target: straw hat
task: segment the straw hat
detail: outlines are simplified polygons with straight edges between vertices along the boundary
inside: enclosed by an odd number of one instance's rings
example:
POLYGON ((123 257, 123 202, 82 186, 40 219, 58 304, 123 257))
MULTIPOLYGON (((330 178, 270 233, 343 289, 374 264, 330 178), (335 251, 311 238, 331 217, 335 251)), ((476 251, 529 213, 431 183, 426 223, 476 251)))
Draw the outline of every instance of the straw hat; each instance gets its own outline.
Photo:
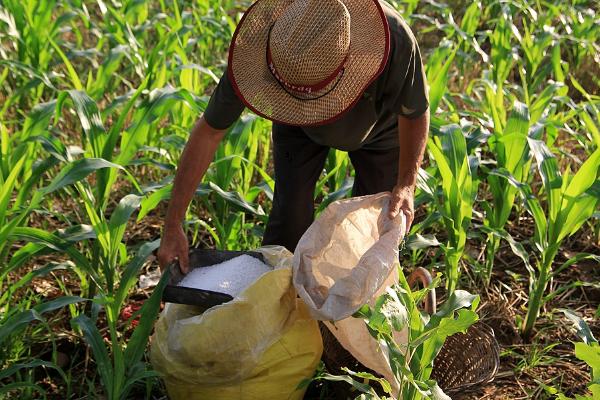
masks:
POLYGON ((368 86, 383 70, 387 61, 389 49, 389 30, 386 18, 378 0, 258 0, 246 11, 236 29, 229 50, 228 75, 234 89, 245 105, 261 116, 276 122, 292 125, 319 125, 331 122, 354 105, 368 86))

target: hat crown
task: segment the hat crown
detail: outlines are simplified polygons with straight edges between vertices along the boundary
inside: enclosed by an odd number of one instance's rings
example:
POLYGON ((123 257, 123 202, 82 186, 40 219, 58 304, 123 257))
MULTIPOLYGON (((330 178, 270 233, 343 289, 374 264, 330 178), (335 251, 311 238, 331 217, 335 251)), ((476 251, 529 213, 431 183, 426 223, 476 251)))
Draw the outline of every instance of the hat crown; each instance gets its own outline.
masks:
POLYGON ((350 15, 345 5, 340 0, 295 0, 275 22, 270 35, 269 44, 272 61, 281 77, 287 82, 294 85, 310 85, 317 84, 327 78, 339 68, 346 58, 350 44, 350 15))

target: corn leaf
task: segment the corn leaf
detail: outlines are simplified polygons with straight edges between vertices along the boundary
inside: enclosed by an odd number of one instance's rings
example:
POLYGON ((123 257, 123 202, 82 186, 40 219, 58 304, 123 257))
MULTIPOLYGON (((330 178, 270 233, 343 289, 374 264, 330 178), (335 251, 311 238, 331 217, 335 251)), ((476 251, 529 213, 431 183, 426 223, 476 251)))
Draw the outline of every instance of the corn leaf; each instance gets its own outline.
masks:
POLYGON ((140 321, 131 338, 125 350, 125 358, 130 366, 139 361, 143 355, 150 335, 154 326, 155 320, 160 309, 160 305, 163 291, 167 283, 169 278, 168 274, 163 274, 158 284, 154 289, 152 294, 149 299, 145 301, 140 314, 141 316, 140 321))
POLYGON ((50 301, 38 304, 30 309, 21 311, 7 318, 0 327, 0 344, 3 344, 7 339, 9 335, 17 333, 24 328, 31 322, 35 320, 43 321, 43 314, 62 308, 68 305, 78 303, 84 301, 82 298, 74 296, 65 296, 50 301))
POLYGON ((47 195, 64 187, 80 181, 85 178, 91 173, 103 168, 113 168, 124 169, 119 165, 115 164, 99 158, 84 158, 70 163, 61 170, 58 175, 54 178, 50 184, 43 189, 44 194, 47 195))
POLYGON ((85 340, 91 348, 94 359, 97 365, 97 370, 101 378, 106 393, 113 393, 114 387, 114 369, 107 349, 100 333, 89 317, 85 315, 80 315, 72 320, 71 323, 82 330, 85 340))

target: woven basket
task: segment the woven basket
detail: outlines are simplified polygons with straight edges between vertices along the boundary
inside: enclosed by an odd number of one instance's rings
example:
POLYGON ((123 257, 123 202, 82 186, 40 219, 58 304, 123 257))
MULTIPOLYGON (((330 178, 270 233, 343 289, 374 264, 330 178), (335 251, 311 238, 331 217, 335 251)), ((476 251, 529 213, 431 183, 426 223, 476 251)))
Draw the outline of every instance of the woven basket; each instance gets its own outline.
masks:
MULTIPOLYGON (((458 334, 448 337, 434 362, 431 378, 437 381, 440 387, 449 395, 474 389, 480 385, 490 382, 498 371, 499 363, 499 347, 492 329, 481 321, 470 327, 465 334, 458 334)), ((361 364, 345 349, 341 346, 335 337, 324 324, 320 323, 324 349, 322 359, 329 372, 333 374, 342 374, 341 368, 346 367, 354 371, 365 371, 378 375, 361 364)), ((424 286, 428 285, 431 281, 431 277, 428 271, 423 268, 419 268, 407 278, 412 287, 419 283, 424 286)), ((349 385, 342 382, 337 383, 334 387, 337 399, 354 398, 349 385)), ((429 298, 425 299, 424 310, 431 314, 435 312, 435 292, 431 290, 429 298)))
POLYGON ((460 333, 448 337, 434 362, 431 378, 437 381, 440 387, 449 395, 474 389, 479 386, 492 381, 498 370, 499 364, 499 347, 492 328, 482 322, 478 322, 470 327, 464 335, 460 333))

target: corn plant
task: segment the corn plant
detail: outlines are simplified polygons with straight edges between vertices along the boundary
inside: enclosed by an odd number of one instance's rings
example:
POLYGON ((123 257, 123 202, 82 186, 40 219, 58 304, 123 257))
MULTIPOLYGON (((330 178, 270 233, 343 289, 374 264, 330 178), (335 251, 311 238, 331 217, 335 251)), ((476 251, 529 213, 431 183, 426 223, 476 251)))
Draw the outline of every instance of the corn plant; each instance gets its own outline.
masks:
POLYGON ((60 28, 71 16, 65 15, 61 18, 53 18, 53 11, 57 5, 57 0, 47 0, 41 1, 35 0, 22 2, 11 0, 6 0, 0 6, 0 23, 5 23, 8 29, 0 31, 0 39, 5 35, 10 39, 10 47, 0 52, 0 60, 5 66, 9 66, 17 73, 15 87, 19 89, 0 106, 0 116, 11 106, 18 102, 31 101, 30 106, 37 104, 41 99, 43 92, 43 87, 39 87, 39 83, 43 82, 52 87, 47 72, 52 61, 52 54, 50 41, 58 34, 60 28))
POLYGON ((496 105, 486 112, 493 118, 495 126, 504 126, 498 121, 504 121, 506 117, 504 105, 504 85, 514 65, 516 58, 513 54, 515 50, 512 41, 512 36, 511 27, 515 25, 512 22, 513 18, 508 4, 502 3, 495 7, 496 15, 494 29, 489 35, 490 45, 491 43, 490 58, 491 70, 486 78, 492 83, 495 90, 485 92, 488 99, 487 103, 496 105), (501 7, 498 11, 496 7, 501 7))
POLYGON ((124 268, 120 283, 113 296, 100 296, 94 299, 96 306, 93 310, 92 318, 85 315, 80 315, 72 320, 72 324, 81 330, 87 343, 91 348, 105 395, 107 399, 126 399, 136 383, 157 374, 148 370, 146 364, 142 359, 145 353, 147 343, 160 307, 162 291, 167 282, 168 274, 164 275, 148 300, 145 301, 139 312, 131 317, 140 316, 139 323, 128 340, 124 339, 120 332, 119 318, 120 312, 130 290, 136 282, 139 270, 152 251, 158 247, 158 241, 141 246, 137 254, 129 264, 124 268), (100 304, 105 308, 109 338, 109 345, 105 344, 103 338, 94 321, 100 309, 100 304))
POLYGON ((553 29, 544 28, 554 16, 550 13, 539 13, 532 7, 525 2, 514 2, 513 5, 526 17, 521 19, 519 28, 511 23, 511 31, 518 44, 519 52, 522 52, 523 63, 519 63, 524 67, 519 72, 522 76, 525 85, 523 87, 526 96, 538 90, 540 86, 546 83, 546 77, 554 71, 561 75, 561 66, 556 64, 557 51, 560 60, 560 45, 561 39, 553 29), (553 48, 552 54, 553 56, 553 62, 548 62, 547 49, 552 46, 553 48))
POLYGON ((317 379, 345 381, 365 395, 356 398, 417 400, 424 399, 450 399, 430 377, 434 361, 447 337, 459 332, 464 332, 479 319, 475 311, 479 303, 479 297, 460 290, 453 292, 436 313, 430 316, 420 311, 418 305, 429 291, 434 289, 441 281, 438 276, 429 287, 416 292, 412 292, 402 272, 400 272, 399 284, 387 290, 385 294, 379 297, 373 307, 364 304, 353 317, 363 319, 372 337, 387 347, 389 364, 400 389, 398 393, 393 393, 391 384, 384 379, 376 377, 369 373, 344 370, 349 374, 344 376, 321 375, 317 379), (408 333, 408 343, 397 344, 393 337, 393 332, 398 332, 406 328, 408 333), (369 380, 380 385, 385 393, 391 397, 380 397, 372 386, 357 380, 369 380))
MULTIPOLYGON (((35 138, 47 136, 45 129, 52 114, 54 102, 37 105, 24 121, 22 129, 13 136, 9 135, 7 127, 0 124, 1 144, 0 149, 0 181, 1 185, 0 190, 0 265, 5 265, 11 241, 9 238, 12 231, 16 228, 27 225, 29 214, 39 207, 42 196, 36 191, 39 187, 45 172, 57 164, 57 160, 53 158, 40 159, 36 156, 39 146, 35 138), (16 193, 14 201, 10 201, 16 193)), ((0 276, 0 288, 3 280, 0 276)))
POLYGON ((438 135, 434 135, 428 142, 428 148, 437 165, 441 179, 442 193, 436 204, 448 234, 448 239, 443 248, 445 254, 446 276, 446 287, 451 294, 456 288, 460 277, 459 265, 464 252, 467 236, 473 212, 473 206, 477 195, 478 181, 476 176, 477 160, 469 158, 465 138, 460 126, 454 125, 449 125, 442 128, 438 135))
MULTIPOLYGON (((600 34, 600 28, 597 23, 597 14, 593 8, 593 4, 586 1, 573 1, 574 7, 562 7, 558 4, 550 4, 548 8, 556 16, 558 16, 561 22, 560 27, 566 43, 565 49, 570 55, 570 62, 574 67, 578 67, 585 62, 585 57, 592 55, 596 57, 600 48, 597 39, 600 34)), ((594 62, 598 63, 597 57, 594 62)))
POLYGON ((446 40, 431 54, 426 66, 427 79, 430 86, 429 91, 430 113, 432 117, 431 124, 434 127, 439 127, 443 122, 436 117, 436 112, 447 90, 447 83, 449 78, 448 74, 451 66, 456 56, 459 46, 448 40, 446 40))
POLYGON ((579 255, 567 261, 553 271, 553 263, 563 240, 577 231, 593 214, 600 199, 599 185, 600 159, 600 150, 596 150, 581 166, 573 176, 568 169, 563 175, 560 174, 555 156, 550 152, 543 142, 529 138, 529 145, 534 155, 546 199, 546 211, 542 206, 540 196, 533 193, 530 185, 519 182, 506 171, 500 170, 493 172, 507 179, 518 188, 527 209, 535 221, 535 233, 533 239, 533 248, 536 256, 535 267, 531 266, 527 257, 521 252, 517 252, 523 260, 530 273, 530 295, 527 306, 527 313, 521 328, 524 337, 530 337, 541 308, 553 295, 545 295, 547 284, 559 272, 567 268, 583 256, 579 255))
MULTIPOLYGON (((82 313, 74 318, 73 324, 81 330, 93 353, 107 398, 125 398, 137 381, 153 376, 141 360, 159 308, 162 290, 166 282, 166 274, 140 312, 141 318, 127 344, 123 340, 119 315, 129 293, 136 282, 139 270, 153 250, 158 248, 159 240, 140 247, 136 256, 122 269, 127 252, 121 240, 125 231, 126 224, 131 215, 140 205, 141 197, 134 195, 125 196, 112 213, 110 219, 105 219, 102 213, 95 213, 89 188, 81 179, 99 168, 105 168, 110 164, 100 159, 85 158, 68 164, 42 192, 47 194, 73 185, 81 195, 88 215, 92 220, 92 228, 86 232, 79 229, 73 230, 69 236, 63 237, 34 228, 15 228, 12 233, 14 239, 26 239, 30 244, 15 253, 8 268, 13 269, 44 246, 52 249, 66 252, 74 261, 66 264, 79 276, 84 294, 94 297, 91 309, 92 318, 82 313), (101 308, 105 310, 110 345, 107 349, 95 324, 101 308), (89 247, 90 255, 81 252, 72 245, 73 240, 89 247), (94 286, 88 287, 88 278, 93 282, 94 286), (88 262, 90 257, 97 265, 88 262), (95 239, 92 244, 88 239, 95 239)), ((29 280, 55 269, 53 264, 22 278, 29 280)), ((19 327, 13 320, 8 326, 19 327)), ((20 282, 13 289, 18 289, 20 282)))
MULTIPOLYGON (((520 102, 516 101, 505 126, 496 128, 492 137, 489 141, 490 149, 495 158, 497 167, 507 171, 520 182, 527 181, 531 162, 528 142, 529 132, 529 114, 527 106, 520 102)), ((487 226, 493 231, 488 236, 485 278, 485 282, 489 283, 491 278, 495 253, 499 247, 503 229, 508 221, 517 193, 517 189, 504 179, 494 174, 487 174, 487 180, 492 197, 492 203, 486 202, 482 203, 486 212, 487 226)))
MULTIPOLYGON (((490 151, 496 167, 507 171, 520 182, 530 182, 529 173, 531 160, 528 138, 539 139, 544 130, 546 134, 546 143, 551 147, 560 128, 565 125, 565 117, 558 111, 567 91, 565 80, 565 67, 561 57, 561 49, 560 45, 565 39, 554 32, 541 28, 556 16, 551 13, 540 14, 525 2, 510 2, 501 7, 503 15, 509 15, 513 6, 528 16, 518 28, 510 17, 500 21, 491 37, 492 53, 496 57, 491 69, 485 72, 486 77, 482 81, 484 88, 482 108, 486 112, 479 115, 480 119, 492 116, 493 134, 489 141, 490 151), (512 94, 503 85, 513 67, 515 59, 524 67, 518 69, 522 84, 518 94, 512 94), (507 92, 513 98, 523 97, 524 104, 516 100, 507 119, 505 105, 507 92), (518 53, 511 49, 514 38, 520 44, 518 53), (552 45, 552 52, 548 53, 546 49, 552 45)), ((499 247, 501 238, 506 236, 504 229, 514 204, 515 195, 517 190, 506 181, 493 174, 487 174, 487 180, 492 196, 492 203, 483 202, 486 213, 486 227, 491 229, 486 247, 485 282, 490 282, 495 253, 499 247)))

